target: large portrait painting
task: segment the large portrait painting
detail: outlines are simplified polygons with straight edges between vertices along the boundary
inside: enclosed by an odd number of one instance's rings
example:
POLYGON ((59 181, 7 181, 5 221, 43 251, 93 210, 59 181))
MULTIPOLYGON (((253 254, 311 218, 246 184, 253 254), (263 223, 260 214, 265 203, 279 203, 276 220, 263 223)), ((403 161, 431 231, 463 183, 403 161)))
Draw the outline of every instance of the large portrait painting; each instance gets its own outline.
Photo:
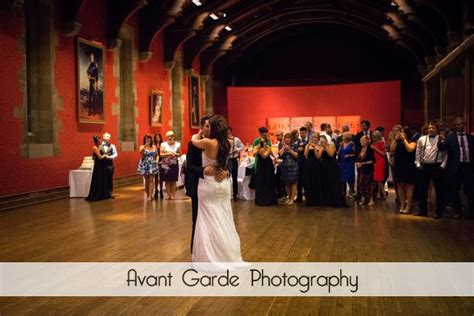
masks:
POLYGON ((189 78, 189 104, 190 122, 191 128, 200 128, 199 120, 200 122, 200 107, 199 84, 199 77, 192 74, 189 78))
POLYGON ((89 123, 105 123, 104 98, 104 48, 99 44, 78 38, 77 48, 78 98, 78 114, 80 122, 89 123))
POLYGON ((162 122, 163 102, 163 98, 164 96, 162 91, 152 90, 150 97, 149 103, 150 113, 150 125, 153 126, 162 126, 162 122))

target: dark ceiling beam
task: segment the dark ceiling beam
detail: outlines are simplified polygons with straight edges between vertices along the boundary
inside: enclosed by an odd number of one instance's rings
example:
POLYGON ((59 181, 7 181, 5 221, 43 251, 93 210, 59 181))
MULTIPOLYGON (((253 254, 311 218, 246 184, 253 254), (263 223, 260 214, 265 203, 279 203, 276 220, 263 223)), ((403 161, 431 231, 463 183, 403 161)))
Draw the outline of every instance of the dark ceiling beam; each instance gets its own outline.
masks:
POLYGON ((80 32, 81 24, 77 20, 79 12, 81 8, 85 1, 83 0, 62 0, 61 3, 61 31, 64 35, 69 36, 75 36, 80 32))
POLYGON ((139 12, 139 57, 140 61, 145 62, 151 58, 151 44, 158 34, 166 27, 174 23, 177 16, 182 12, 185 0, 166 0, 162 1, 155 1, 139 12))
MULTIPOLYGON (((191 69, 196 58, 204 51, 212 46, 214 42, 216 42, 223 31, 225 26, 230 25, 251 15, 259 11, 263 8, 267 8, 273 3, 279 2, 277 0, 269 1, 261 1, 249 2, 244 2, 243 4, 232 7, 228 7, 229 11, 226 12, 226 17, 215 21, 208 20, 207 27, 200 31, 198 35, 190 39, 184 43, 184 69, 191 69)), ((213 49, 221 54, 221 49, 213 49)))
POLYGON ((136 12, 148 4, 148 0, 107 0, 107 49, 113 49, 119 47, 121 42, 119 38, 119 34, 121 29, 123 25, 128 19, 131 16, 136 12))
POLYGON ((206 49, 212 46, 213 42, 216 41, 220 34, 226 26, 222 24, 218 24, 209 32, 204 33, 190 39, 184 43, 184 60, 183 65, 184 69, 191 69, 194 61, 199 54, 206 49))
POLYGON ((470 0, 464 0, 463 2, 464 16, 464 32, 467 36, 468 35, 474 34, 474 1, 470 0))
MULTIPOLYGON (((186 41, 195 36, 200 29, 202 29, 205 21, 211 12, 217 12, 223 8, 227 8, 228 4, 223 3, 218 0, 208 1, 202 6, 196 8, 192 3, 184 11, 182 16, 176 19, 175 23, 169 26, 164 29, 164 51, 165 67, 172 67, 176 52, 186 41)), ((235 0, 230 1, 234 4, 235 0)))
POLYGON ((204 52, 200 55, 200 75, 206 75, 210 74, 214 63, 222 56, 226 54, 226 52, 230 50, 233 42, 236 38, 236 36, 230 36, 224 43, 218 47, 214 49, 209 49, 204 52))
POLYGON ((264 38, 270 35, 283 29, 298 25, 307 24, 332 24, 343 25, 353 29, 355 29, 371 36, 379 40, 388 40, 388 37, 381 32, 377 34, 366 29, 357 24, 352 23, 348 20, 344 20, 328 19, 328 17, 323 18, 303 19, 294 19, 277 25, 271 28, 265 29, 259 32, 252 33, 252 36, 245 39, 239 38, 238 42, 234 45, 234 49, 244 50, 255 43, 264 38))
POLYGON ((15 0, 2 0, 4 1, 0 1, 0 10, 8 10, 12 8, 15 2, 15 0))
POLYGON ((430 8, 438 13, 443 19, 447 27, 448 49, 452 50, 462 42, 463 38, 462 33, 463 33, 462 16, 462 7, 452 6, 452 1, 446 1, 422 0, 415 0, 416 4, 421 6, 425 6, 430 8))

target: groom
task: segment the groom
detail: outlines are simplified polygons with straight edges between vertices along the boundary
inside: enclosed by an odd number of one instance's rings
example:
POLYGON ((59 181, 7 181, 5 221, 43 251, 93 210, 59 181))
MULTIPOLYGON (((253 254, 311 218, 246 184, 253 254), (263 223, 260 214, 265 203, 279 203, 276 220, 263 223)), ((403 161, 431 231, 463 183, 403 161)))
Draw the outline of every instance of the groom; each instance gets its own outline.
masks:
MULTIPOLYGON (((192 144, 192 140, 188 144, 186 159, 186 168, 185 181, 186 195, 190 197, 192 202, 192 227, 191 250, 192 254, 193 246, 195 228, 198 212, 198 187, 199 179, 204 177, 204 175, 211 176, 215 176, 216 181, 220 182, 228 176, 228 172, 224 170, 219 170, 214 166, 208 166, 205 168, 202 167, 202 151, 192 144)), ((200 121, 200 133, 193 135, 192 139, 196 137, 209 137, 210 129, 209 120, 211 116, 203 116, 200 121)))

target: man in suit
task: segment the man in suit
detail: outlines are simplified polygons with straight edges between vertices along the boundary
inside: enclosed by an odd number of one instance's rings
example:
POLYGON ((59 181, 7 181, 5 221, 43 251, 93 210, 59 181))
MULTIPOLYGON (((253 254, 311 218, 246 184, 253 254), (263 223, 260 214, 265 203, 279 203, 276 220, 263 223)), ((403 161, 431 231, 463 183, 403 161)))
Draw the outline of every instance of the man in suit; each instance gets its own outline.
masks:
POLYGON ((360 139, 364 136, 368 136, 370 140, 371 139, 372 133, 370 130, 370 125, 371 125, 370 121, 366 120, 362 120, 360 124, 360 126, 362 130, 355 135, 354 141, 355 145, 356 153, 357 154, 360 152, 361 148, 360 139))
POLYGON ((118 157, 118 153, 116 149, 115 145, 110 142, 111 136, 111 134, 107 132, 103 134, 103 141, 100 146, 100 148, 107 157, 104 162, 106 166, 107 175, 109 187, 110 196, 113 198, 115 197, 113 194, 113 186, 114 164, 114 160, 118 157))
MULTIPOLYGON (((186 195, 190 197, 192 202, 192 226, 191 249, 192 254, 195 228, 198 212, 198 187, 199 179, 204 177, 204 175, 211 176, 215 176, 216 181, 220 182, 228 176, 228 172, 224 170, 219 170, 214 166, 208 166, 204 168, 202 166, 202 151, 192 144, 192 140, 188 144, 186 158, 185 186, 186 190, 186 195)), ((196 134, 192 136, 193 138, 202 135, 205 137, 209 137, 210 127, 209 122, 210 116, 203 116, 200 121, 200 129, 201 133, 196 134)))
POLYGON ((304 167, 306 159, 304 155, 304 150, 309 140, 307 136, 307 128, 303 126, 299 128, 300 137, 296 141, 298 156, 298 170, 297 193, 297 197, 296 202, 303 202, 303 195, 304 173, 304 167))
POLYGON ((454 219, 460 219, 462 208, 460 198, 460 189, 462 183, 468 202, 468 217, 474 217, 474 137, 465 131, 465 123, 463 119, 459 117, 454 120, 454 131, 446 136, 440 135, 438 145, 439 149, 447 152, 448 158, 446 168, 448 190, 450 191, 451 200, 456 213, 454 219))

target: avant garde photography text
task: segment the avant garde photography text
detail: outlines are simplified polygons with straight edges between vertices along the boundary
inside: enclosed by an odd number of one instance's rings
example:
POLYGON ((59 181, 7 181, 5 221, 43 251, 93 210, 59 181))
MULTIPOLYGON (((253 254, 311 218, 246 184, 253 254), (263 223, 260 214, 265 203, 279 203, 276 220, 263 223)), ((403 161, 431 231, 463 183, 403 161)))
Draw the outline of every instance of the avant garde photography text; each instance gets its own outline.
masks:
MULTIPOLYGON (((251 287, 270 288, 297 288, 300 293, 307 293, 313 288, 326 288, 328 294, 335 288, 344 288, 348 290, 352 293, 357 293, 359 286, 359 279, 358 275, 345 275, 340 268, 338 274, 318 275, 314 274, 300 275, 292 275, 285 272, 277 274, 267 274, 264 269, 249 269, 249 278, 245 280, 251 287)), ((181 274, 175 275, 170 272, 164 274, 152 275, 141 274, 134 269, 129 269, 127 273, 127 277, 126 281, 127 287, 161 287, 165 288, 173 287, 173 284, 178 282, 187 287, 201 287, 205 289, 211 287, 220 288, 239 287, 241 284, 241 277, 233 274, 228 270, 222 274, 208 274, 190 268, 186 270, 181 274)))

